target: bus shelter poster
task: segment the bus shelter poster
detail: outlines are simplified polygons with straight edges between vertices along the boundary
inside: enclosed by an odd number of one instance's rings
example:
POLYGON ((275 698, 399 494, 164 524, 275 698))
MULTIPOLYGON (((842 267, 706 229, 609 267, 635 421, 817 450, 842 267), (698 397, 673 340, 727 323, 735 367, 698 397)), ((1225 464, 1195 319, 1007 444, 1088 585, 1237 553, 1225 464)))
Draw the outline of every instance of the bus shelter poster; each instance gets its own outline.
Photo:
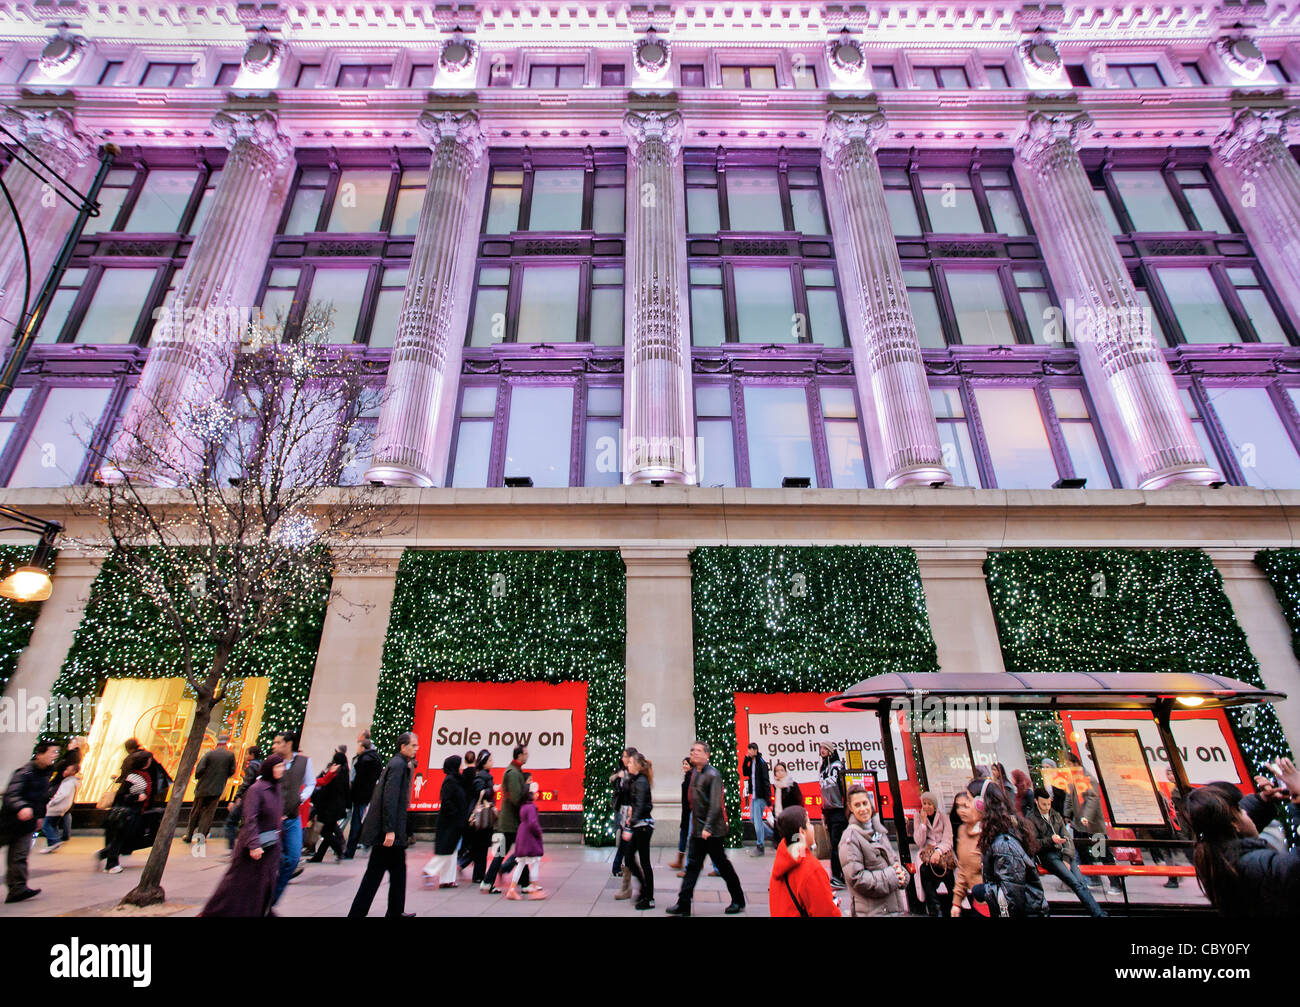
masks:
POLYGON ((413 729, 421 741, 412 790, 411 810, 437 811, 443 778, 442 767, 446 757, 487 748, 492 754, 492 773, 498 791, 516 745, 526 745, 530 754, 524 769, 539 786, 538 807, 543 812, 581 811, 583 804, 587 686, 583 681, 554 684, 531 682, 499 683, 423 682, 417 686, 413 729))
MULTIPOLYGON (((848 712, 828 711, 824 700, 835 693, 760 694, 734 693, 738 767, 742 766, 750 740, 756 743, 771 772, 777 763, 784 763, 801 790, 811 819, 821 818, 819 776, 820 760, 819 747, 823 742, 835 746, 848 766, 847 751, 861 751, 864 771, 876 773, 881 793, 888 793, 888 772, 881 740, 880 726, 875 712, 848 712)), ((894 717, 893 748, 904 809, 920 806, 909 735, 902 730, 902 714, 895 713, 894 717)))

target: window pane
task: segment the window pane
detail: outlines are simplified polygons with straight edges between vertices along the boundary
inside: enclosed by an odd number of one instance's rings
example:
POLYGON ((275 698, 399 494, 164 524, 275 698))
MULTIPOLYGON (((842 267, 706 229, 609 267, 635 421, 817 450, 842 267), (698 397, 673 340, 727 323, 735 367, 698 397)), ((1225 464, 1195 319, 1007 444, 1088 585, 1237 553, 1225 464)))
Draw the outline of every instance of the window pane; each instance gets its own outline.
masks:
POLYGON ((324 197, 324 189, 299 189, 295 195, 291 211, 285 225, 283 234, 301 234, 315 232, 318 225, 319 216, 324 197))
POLYGON ((348 343, 353 342, 361 309, 369 273, 367 269, 318 269, 315 274, 310 297, 312 302, 330 305, 334 308, 332 329, 326 337, 320 341, 332 343, 348 343))
POLYGON ((45 317, 38 332, 36 341, 44 343, 57 341, 69 313, 80 292, 80 287, 87 273, 87 269, 67 269, 64 274, 60 286, 51 301, 45 317))
POLYGON ((1113 171, 1114 181, 1136 230, 1153 232, 1184 231, 1187 226, 1175 203, 1161 172, 1153 170, 1143 171, 1113 171))
POLYGON ((722 417, 731 415, 731 391, 729 385, 721 384, 695 385, 696 408, 697 414, 703 416, 722 417))
POLYGON ((1162 327, 1152 304, 1149 293, 1145 289, 1139 288, 1136 291, 1137 297, 1142 306, 1144 323, 1149 327, 1152 339, 1158 346, 1172 346, 1162 327))
POLYGON ((461 417, 491 418, 495 411, 497 395, 497 388, 494 384, 489 386, 465 386, 462 396, 461 417))
POLYGON ((1062 424, 1062 431, 1076 476, 1086 478, 1086 487, 1090 489, 1112 488, 1113 484, 1106 468, 1094 428, 1090 423, 1070 422, 1062 424))
POLYGON ((965 171, 944 169, 924 169, 920 172, 932 233, 980 233, 984 231, 968 176, 965 171))
POLYGON ((1217 343, 1240 342, 1240 336, 1221 298, 1210 269, 1205 267, 1180 267, 1176 268, 1161 268, 1156 271, 1171 304, 1186 341, 1190 343, 1217 343))
POLYGON ((109 388, 68 387, 51 389, 8 483, 9 487, 51 487, 74 484, 84 460, 88 444, 110 396, 109 388))
POLYGON ((592 291, 591 302, 590 337, 591 342, 597 345, 622 345, 624 312, 623 292, 621 288, 597 288, 592 291))
POLYGON ((129 342, 156 275, 154 270, 118 269, 105 269, 102 274, 90 305, 76 335, 76 341, 82 343, 125 343, 129 342))
POLYGON ((1034 391, 1029 388, 997 388, 984 386, 975 390, 981 420, 998 487, 1005 489, 1038 488, 1049 487, 1059 478, 1034 391))
POLYGON ((775 69, 770 67, 753 67, 749 69, 750 87, 757 89, 774 89, 776 85, 775 69))
POLYGON ((1030 290, 1021 290, 1020 295, 1027 325, 1035 343, 1047 343, 1047 335, 1050 324, 1054 341, 1060 343, 1069 335, 1064 330, 1065 321, 1051 312, 1052 306, 1051 299, 1046 291, 1030 290))
POLYGON ((578 230, 581 226, 584 177, 585 172, 580 169, 538 170, 534 172, 530 223, 529 230, 578 230))
POLYGON ((417 231, 420 213, 423 204, 425 193, 423 188, 407 188, 399 190, 396 199, 390 233, 396 235, 414 235, 417 231))
POLYGON ((1279 489, 1300 487, 1300 458, 1265 388, 1213 388, 1207 390, 1212 405, 1220 420, 1232 450, 1249 486, 1279 489))
POLYGON ((210 212, 212 203, 215 197, 215 180, 220 173, 214 172, 209 179, 209 183, 202 194, 189 228, 187 233, 192 236, 197 235, 207 217, 210 212))
POLYGON ((515 385, 511 392, 504 476, 530 476, 536 487, 564 487, 569 485, 573 414, 573 388, 515 385))
POLYGON ((1011 236, 1027 235, 1028 231, 1020 211, 1018 203, 1012 190, 996 188, 984 190, 986 195, 998 232, 1011 236))
POLYGON ((687 188, 688 233, 715 233, 720 229, 717 190, 712 188, 687 188))
POLYGON ((579 266, 524 267, 519 310, 517 340, 521 343, 548 342, 573 342, 576 338, 579 283, 579 266))
POLYGON ((959 272, 951 271, 945 274, 962 344, 968 345, 1011 344, 1016 341, 1011 317, 1004 300, 997 272, 959 272))
POLYGON ((921 290, 909 289, 908 296, 920 344, 924 348, 943 348, 946 344, 937 299, 932 290, 921 290))
POLYGON ((858 422, 831 421, 826 423, 826 437, 832 486, 836 488, 867 488, 868 484, 858 422))
POLYGON ((893 89, 897 87, 897 81, 893 67, 882 65, 872 65, 871 70, 871 79, 872 87, 876 89, 893 89))
POLYGON ((1134 87, 1164 87, 1164 82, 1157 68, 1153 65, 1140 64, 1128 67, 1134 87))
POLYGON ((98 201, 100 205, 100 212, 98 216, 88 218, 83 229, 83 234, 95 234, 111 231, 115 225, 116 219, 127 194, 127 190, 123 188, 111 188, 106 186, 102 188, 98 196, 98 201))
POLYGON ((608 419, 589 419, 586 428, 586 441, 584 455, 584 486, 617 486, 622 480, 620 469, 619 440, 621 422, 618 418, 608 419))
POLYGON ((742 67, 731 67, 725 66, 721 68, 722 86, 728 89, 742 89, 746 86, 744 68, 742 67))
POLYGON ((935 89, 939 87, 939 80, 936 68, 930 67, 913 67, 913 79, 916 86, 920 88, 929 89, 935 89))
POLYGON ((1211 191, 1207 188, 1185 188, 1183 191, 1202 230, 1218 233, 1232 233, 1232 229, 1224 217, 1211 191))
POLYGON ((808 477, 814 487, 818 485, 814 466, 806 394, 803 386, 766 386, 746 385, 744 391, 751 487, 780 487, 783 477, 808 477))
POLYGON ((732 423, 730 419, 700 419, 697 424, 697 435, 700 440, 697 460, 699 484, 703 487, 734 487, 736 483, 732 423))
POLYGON ((456 487, 486 487, 489 468, 493 423, 481 421, 463 421, 459 424, 452 484, 456 487))
POLYGON ((594 190, 593 203, 593 230, 598 233, 621 233, 624 229, 625 189, 621 187, 602 187, 594 190))
POLYGON ((334 233, 366 233, 378 231, 392 176, 391 170, 344 170, 341 174, 327 230, 334 233))
POLYGON ((507 290, 503 289, 480 288, 476 296, 470 345, 476 347, 499 345, 504 340, 506 331, 507 290))
POLYGON ((402 289, 384 289, 379 292, 374 317, 372 322, 368 344, 373 347, 390 347, 394 345, 397 325, 404 292, 402 289))
POLYGON ((841 347, 845 345, 845 336, 840 314, 837 292, 832 289, 815 289, 809 288, 807 292, 812 341, 825 346, 841 347))
POLYGON ((939 421, 938 427, 944 465, 952 475, 955 485, 979 488, 982 484, 975 458, 973 446, 965 421, 939 421))
POLYGON ((197 171, 185 171, 155 170, 149 172, 125 229, 136 232, 174 232, 179 229, 181 217, 193 192, 197 179, 197 171))
POLYGON ((969 88, 969 81, 965 69, 961 67, 942 67, 938 70, 940 82, 944 88, 969 88))
POLYGON ((732 169, 727 172, 728 205, 731 229, 735 231, 785 231, 780 201, 778 175, 775 169, 732 169))
POLYGON ((758 343, 788 343, 797 341, 795 310, 789 270, 757 267, 736 267, 733 271, 737 314, 738 337, 741 342, 758 343))
POLYGON ((920 235, 922 231, 914 200, 910 189, 896 189, 892 188, 885 191, 886 201, 892 232, 896 235, 920 235))
POLYGON ((828 233, 819 190, 814 188, 794 189, 790 191, 795 230, 804 234, 819 235, 828 233))
POLYGON ((725 334, 723 314, 723 296, 721 290, 693 288, 691 292, 691 321, 693 346, 717 346, 724 342, 725 334))
POLYGON ((565 66, 558 68, 557 85, 562 88, 575 88, 584 86, 585 67, 580 66, 565 66))
POLYGON ((1238 289, 1238 295, 1262 343, 1287 343, 1287 337, 1263 291, 1258 289, 1238 289))
POLYGON ((1006 89, 1011 86, 1006 68, 999 65, 986 65, 985 69, 990 88, 997 89, 1006 89))
POLYGON ((1111 234, 1116 235, 1123 232, 1107 192, 1103 190, 1093 189, 1094 201, 1109 229, 1111 234))
POLYGON ((508 234, 518 229, 522 190, 518 188, 506 188, 494 187, 490 193, 488 214, 484 229, 485 234, 508 234))

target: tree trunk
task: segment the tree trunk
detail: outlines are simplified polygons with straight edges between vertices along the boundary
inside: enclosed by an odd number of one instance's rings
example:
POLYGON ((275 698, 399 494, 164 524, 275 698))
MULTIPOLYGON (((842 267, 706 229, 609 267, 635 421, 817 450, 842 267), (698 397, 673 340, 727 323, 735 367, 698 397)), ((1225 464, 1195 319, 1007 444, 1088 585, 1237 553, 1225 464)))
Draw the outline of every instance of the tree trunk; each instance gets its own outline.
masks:
POLYGON ((206 697, 197 699, 190 731, 182 753, 162 819, 138 884, 122 898, 122 905, 146 906, 162 903, 165 899, 165 892, 161 883, 170 852, 170 847, 180 818, 185 792, 198 759, 198 755, 212 714, 216 690, 224 676, 224 668, 231 649, 221 643, 215 653, 212 668, 205 685, 206 697))

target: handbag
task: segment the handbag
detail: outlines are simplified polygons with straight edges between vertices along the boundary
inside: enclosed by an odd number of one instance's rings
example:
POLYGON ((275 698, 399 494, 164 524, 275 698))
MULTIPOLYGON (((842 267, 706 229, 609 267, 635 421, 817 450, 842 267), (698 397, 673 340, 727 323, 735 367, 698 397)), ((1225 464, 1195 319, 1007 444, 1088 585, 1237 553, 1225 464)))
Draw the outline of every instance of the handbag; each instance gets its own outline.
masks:
POLYGON ((828 830, 822 820, 813 824, 814 838, 818 860, 831 860, 832 846, 828 830))
POLYGON ((920 852, 920 862, 930 867, 934 872, 936 876, 941 877, 949 871, 955 870, 957 864, 955 852, 951 849, 944 851, 941 855, 938 866, 934 864, 931 858, 936 849, 933 845, 927 844, 920 852))
POLYGON ((117 790, 117 786, 111 784, 106 787, 95 805, 96 809, 106 811, 110 810, 113 806, 117 790))
POLYGON ((472 828, 483 831, 488 831, 495 828, 498 818, 498 813, 493 802, 489 803, 484 791, 469 816, 469 823, 472 828))

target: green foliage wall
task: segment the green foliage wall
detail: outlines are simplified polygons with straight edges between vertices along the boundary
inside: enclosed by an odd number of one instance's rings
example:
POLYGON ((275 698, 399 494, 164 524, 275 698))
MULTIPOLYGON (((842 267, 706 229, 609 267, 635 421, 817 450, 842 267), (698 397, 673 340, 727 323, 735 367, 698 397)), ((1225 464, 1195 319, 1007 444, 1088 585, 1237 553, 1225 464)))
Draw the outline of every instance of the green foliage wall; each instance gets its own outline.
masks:
MULTIPOLYGON (((43 602, 19 602, 0 598, 0 695, 4 694, 15 671, 20 654, 27 647, 43 602)), ((30 561, 33 551, 30 547, 5 545, 0 547, 0 581, 19 567, 30 561)))

